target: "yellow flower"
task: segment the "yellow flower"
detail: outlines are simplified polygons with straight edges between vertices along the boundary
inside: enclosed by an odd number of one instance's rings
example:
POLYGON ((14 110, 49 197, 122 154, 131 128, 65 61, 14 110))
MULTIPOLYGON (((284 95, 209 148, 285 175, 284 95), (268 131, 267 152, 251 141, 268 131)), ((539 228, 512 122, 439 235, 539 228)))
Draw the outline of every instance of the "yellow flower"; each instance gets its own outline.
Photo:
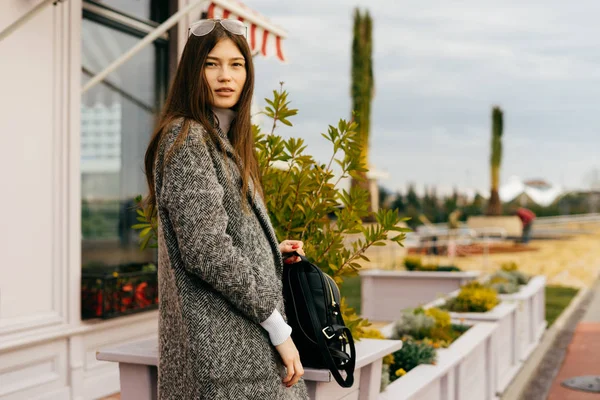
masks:
POLYGON ((363 328, 363 333, 361 336, 362 338, 377 339, 386 339, 384 335, 377 329, 373 328, 365 328, 364 330, 363 328))
POLYGON ((401 377, 405 375, 406 373, 406 371, 402 368, 398 369, 395 373, 395 374, 397 377, 401 377))
POLYGON ((438 308, 430 308, 425 310, 425 314, 435 319, 437 327, 446 328, 451 325, 451 318, 449 313, 438 308))

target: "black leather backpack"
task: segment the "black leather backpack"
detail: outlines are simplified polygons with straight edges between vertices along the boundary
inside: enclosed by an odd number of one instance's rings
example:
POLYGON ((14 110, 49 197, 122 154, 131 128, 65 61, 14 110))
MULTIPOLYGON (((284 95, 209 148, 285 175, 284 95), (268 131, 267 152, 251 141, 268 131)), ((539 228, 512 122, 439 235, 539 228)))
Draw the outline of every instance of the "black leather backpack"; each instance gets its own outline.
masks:
POLYGON ((297 263, 286 265, 283 272, 283 292, 288 323, 292 328, 292 339, 299 352, 303 367, 329 369, 340 386, 345 387, 352 387, 354 380, 354 373, 356 358, 354 342, 350 330, 345 326, 340 309, 340 291, 332 278, 325 274, 316 266, 308 261, 305 257, 295 253, 302 260, 297 263), (341 375, 340 370, 346 372, 346 379, 341 375))

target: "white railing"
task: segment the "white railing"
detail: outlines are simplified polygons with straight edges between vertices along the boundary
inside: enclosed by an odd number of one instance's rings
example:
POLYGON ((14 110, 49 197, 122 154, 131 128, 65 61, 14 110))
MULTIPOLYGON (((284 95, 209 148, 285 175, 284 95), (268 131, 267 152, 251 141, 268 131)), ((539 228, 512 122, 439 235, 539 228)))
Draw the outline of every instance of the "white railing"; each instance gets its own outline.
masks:
POLYGON ((566 215, 558 216, 544 217, 540 217, 535 220, 535 224, 539 225, 541 224, 546 225, 576 223, 596 223, 600 222, 600 213, 592 213, 588 214, 566 215))
MULTIPOLYGON (((467 246, 473 244, 483 244, 482 262, 484 267, 489 267, 490 244, 502 241, 507 239, 507 233, 505 229, 497 227, 470 229, 466 228, 452 229, 440 227, 427 226, 418 228, 418 233, 409 233, 404 243, 406 248, 431 248, 455 246, 467 246)), ((451 251, 449 255, 450 263, 453 263, 456 253, 451 251)))

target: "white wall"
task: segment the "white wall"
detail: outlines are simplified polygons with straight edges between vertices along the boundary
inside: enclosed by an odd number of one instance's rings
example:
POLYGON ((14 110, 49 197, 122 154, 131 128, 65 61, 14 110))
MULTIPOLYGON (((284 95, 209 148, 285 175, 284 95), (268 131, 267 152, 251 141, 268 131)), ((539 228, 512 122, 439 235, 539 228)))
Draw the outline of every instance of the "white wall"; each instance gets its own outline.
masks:
MULTIPOLYGON (((0 163, 2 225, 0 283, 0 398, 70 398, 68 357, 70 342, 62 333, 79 320, 80 241, 79 236, 79 171, 77 167, 78 153, 80 62, 79 58, 81 7, 80 1, 70 0, 55 6, 50 5, 0 43, 0 163)), ((0 8, 0 29, 4 29, 41 1, 4 0, 0 8)))
MULTIPOLYGON (((70 69, 77 61, 73 55, 71 39, 80 24, 71 22, 70 9, 78 3, 70 1, 56 6, 50 5, 21 28, 0 43, 0 77, 2 88, 0 92, 0 148, 2 152, 0 159, 0 174, 4 195, 0 197, 0 206, 3 211, 2 250, 4 266, 0 270, 0 336, 26 329, 69 322, 67 306, 69 259, 69 172, 68 168, 69 142, 78 120, 70 111, 70 102, 79 84, 79 72, 70 75, 70 69)), ((25 13, 36 2, 30 1, 9 0, 1 5, 0 28, 4 28, 25 13)))
MULTIPOLYGON (((80 155, 81 59, 81 0, 67 0, 55 6, 50 5, 0 43, 0 204, 2 227, 0 235, 1 264, 0 269, 0 400, 33 399, 93 399, 118 391, 118 369, 115 363, 102 363, 94 360, 97 348, 157 335, 157 311, 148 312, 107 321, 80 322, 81 240, 80 155)), ((0 5, 0 31, 38 4, 42 0, 3 0, 0 5)))

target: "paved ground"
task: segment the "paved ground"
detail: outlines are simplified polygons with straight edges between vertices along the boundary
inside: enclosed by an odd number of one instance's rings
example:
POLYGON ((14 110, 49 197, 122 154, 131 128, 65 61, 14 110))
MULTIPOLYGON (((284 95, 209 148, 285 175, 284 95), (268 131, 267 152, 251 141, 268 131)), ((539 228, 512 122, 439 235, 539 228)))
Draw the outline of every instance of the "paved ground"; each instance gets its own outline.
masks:
MULTIPOLYGON (((588 307, 587 311, 583 318, 582 322, 596 323, 600 323, 600 282, 599 280, 593 288, 594 294, 594 298, 588 307)), ((600 341, 600 336, 597 340, 600 341)))
POLYGON ((572 377, 591 375, 600 376, 600 282, 595 285, 592 299, 581 321, 577 324, 571 341, 567 348, 564 360, 551 386, 549 395, 547 400, 600 400, 600 393, 589 393, 581 391, 572 390, 561 386, 561 382, 572 377))

